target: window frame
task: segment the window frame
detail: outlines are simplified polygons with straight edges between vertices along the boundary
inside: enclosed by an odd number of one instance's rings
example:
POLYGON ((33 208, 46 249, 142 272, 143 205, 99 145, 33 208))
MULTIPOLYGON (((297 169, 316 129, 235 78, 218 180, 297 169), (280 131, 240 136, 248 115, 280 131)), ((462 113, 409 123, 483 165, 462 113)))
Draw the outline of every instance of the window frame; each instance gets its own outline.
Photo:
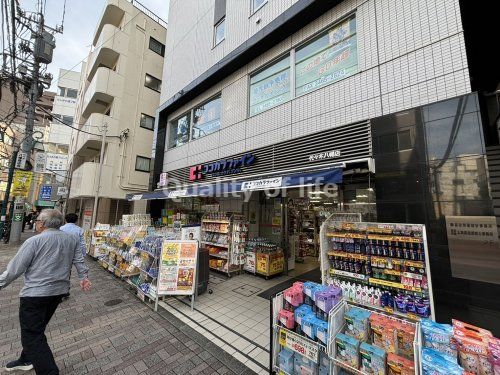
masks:
POLYGON ((191 111, 190 124, 190 136, 188 142, 200 139, 204 137, 215 133, 221 129, 222 113, 222 96, 220 92, 216 95, 215 95, 191 108, 190 113, 191 111), (197 109, 204 105, 213 101, 217 100, 218 98, 220 101, 220 106, 219 129, 213 132, 200 137, 195 138, 193 137, 194 123, 194 116, 196 109, 197 109))
POLYGON ((191 142, 192 117, 192 114, 193 110, 191 107, 191 109, 183 113, 179 116, 169 122, 168 126, 167 143, 167 150, 175 149, 179 147, 183 146, 191 142), (179 145, 172 146, 170 137, 171 135, 171 128, 173 125, 173 123, 177 122, 185 116, 189 116, 188 123, 188 134, 187 132, 188 137, 185 143, 183 143, 179 145))
POLYGON ((159 79, 150 74, 146 73, 145 74, 145 78, 144 85, 145 87, 150 89, 154 91, 159 93, 161 92, 162 80, 159 79), (158 89, 151 87, 146 84, 148 76, 159 82, 160 87, 158 89))
POLYGON ((150 36, 148 46, 149 50, 150 50, 163 57, 165 56, 165 44, 162 43, 156 39, 154 37, 150 36), (160 46, 160 53, 159 53, 155 50, 151 48, 151 45, 152 41, 158 43, 160 46))
POLYGON ((253 15, 266 5, 268 2, 268 0, 264 0, 256 9, 255 6, 255 0, 250 0, 250 6, 251 10, 250 14, 251 16, 253 15))
POLYGON ((58 86, 58 92, 57 96, 64 97, 66 97, 66 92, 67 88, 66 87, 58 86))
POLYGON ((155 117, 148 115, 144 113, 141 113, 139 123, 140 128, 146 129, 152 131, 154 131, 155 123, 155 117), (149 118, 153 120, 152 124, 152 128, 148 128, 148 127, 142 125, 142 121, 143 115, 145 118, 149 118))
POLYGON ((65 95, 66 97, 76 99, 78 96, 78 90, 76 89, 66 88, 66 95, 65 95), (75 96, 70 96, 69 94, 70 90, 71 92, 75 92, 75 96))
POLYGON ((138 155, 136 155, 135 166, 135 171, 143 172, 148 173, 152 172, 151 171, 151 160, 153 159, 144 156, 138 155), (138 169, 138 167, 137 163, 139 159, 139 158, 146 159, 148 160, 149 164, 149 169, 147 170, 138 169))
POLYGON ((223 42, 225 39, 226 34, 225 29, 225 24, 226 16, 224 16, 221 20, 214 25, 213 45, 213 49, 214 48, 223 42), (224 24, 224 33, 221 40, 218 43, 217 40, 217 31, 218 27, 222 24, 224 24))

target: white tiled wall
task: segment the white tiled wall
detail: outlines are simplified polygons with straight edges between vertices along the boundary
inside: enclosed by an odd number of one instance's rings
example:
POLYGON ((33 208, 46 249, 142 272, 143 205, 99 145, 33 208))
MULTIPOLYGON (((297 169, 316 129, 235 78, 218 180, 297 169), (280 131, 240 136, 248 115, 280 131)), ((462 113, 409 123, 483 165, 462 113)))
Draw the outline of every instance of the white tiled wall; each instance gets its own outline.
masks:
MULTIPOLYGON (((194 164, 228 156, 345 124, 368 119, 464 94, 470 92, 470 82, 458 0, 346 0, 282 42, 278 44, 197 98, 173 113, 171 119, 176 117, 217 92, 221 91, 223 109, 220 132, 166 152, 163 170, 168 171, 194 164), (358 45, 358 73, 343 80, 307 94, 248 119, 248 75, 354 11, 356 12, 358 45)), ((268 4, 260 10, 263 22, 265 13, 282 11, 294 1, 283 1, 283 8, 277 5, 278 0, 269 0, 268 4)), ((228 22, 239 5, 239 10, 244 0, 228 1, 227 16, 228 22)), ((236 17, 241 23, 241 36, 255 31, 245 23, 242 10, 236 17)), ((171 82, 180 89, 186 81, 180 76, 173 76, 164 82, 171 82)), ((227 32, 227 46, 234 42, 233 35, 227 32)), ((193 80, 202 70, 189 77, 189 81, 193 80)), ((172 59, 177 59, 177 52, 174 48, 172 59)), ((185 53, 179 53, 183 60, 188 58, 185 53)), ((184 61, 185 67, 189 70, 189 61, 184 61)), ((175 10, 182 3, 177 0, 175 10)), ((207 59, 213 58, 213 53, 209 53, 207 59)), ((194 70, 202 68, 201 62, 194 70)), ((213 8, 209 13, 213 19, 213 8)))

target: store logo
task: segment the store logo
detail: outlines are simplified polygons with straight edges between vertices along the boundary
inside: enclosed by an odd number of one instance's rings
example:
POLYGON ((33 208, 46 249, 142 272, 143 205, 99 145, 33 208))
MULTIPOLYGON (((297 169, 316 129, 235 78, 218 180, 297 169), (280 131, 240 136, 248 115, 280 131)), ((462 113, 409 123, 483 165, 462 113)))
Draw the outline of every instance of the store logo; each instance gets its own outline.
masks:
POLYGON ((255 157, 252 153, 248 153, 238 158, 220 160, 212 163, 202 164, 190 167, 189 176, 189 181, 196 181, 201 180, 207 175, 211 175, 215 177, 220 176, 241 173, 241 168, 249 166, 255 162, 255 157))

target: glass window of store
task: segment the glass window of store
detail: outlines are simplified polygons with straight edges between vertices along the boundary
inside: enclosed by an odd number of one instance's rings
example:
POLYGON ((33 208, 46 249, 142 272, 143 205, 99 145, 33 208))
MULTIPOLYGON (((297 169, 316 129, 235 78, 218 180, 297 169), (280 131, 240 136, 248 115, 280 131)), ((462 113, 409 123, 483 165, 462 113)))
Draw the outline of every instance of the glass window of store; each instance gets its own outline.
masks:
POLYGON ((329 84, 349 76, 357 72, 358 61, 357 56, 356 21, 355 15, 333 27, 296 50, 295 73, 295 87, 297 96, 307 93, 325 85, 329 84))
POLYGON ((252 116, 290 100, 290 55, 287 56, 267 67, 263 70, 250 77, 250 106, 249 115, 252 116))
POLYGON ((193 111, 192 139, 197 139, 215 132, 220 129, 221 109, 221 97, 219 96, 213 99, 212 99, 197 107, 193 111))
POLYGON ((190 125, 190 119, 192 113, 188 112, 170 124, 169 144, 169 148, 172 148, 180 146, 188 142, 189 141, 190 125))

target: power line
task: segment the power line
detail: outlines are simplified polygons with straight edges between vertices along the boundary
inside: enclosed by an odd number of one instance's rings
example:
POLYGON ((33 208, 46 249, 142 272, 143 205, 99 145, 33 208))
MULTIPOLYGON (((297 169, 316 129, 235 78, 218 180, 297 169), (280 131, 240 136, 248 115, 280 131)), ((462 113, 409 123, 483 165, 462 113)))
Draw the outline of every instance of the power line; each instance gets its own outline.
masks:
MULTIPOLYGON (((44 112, 49 115, 60 123, 69 127, 79 132, 100 137, 103 134, 99 134, 88 132, 86 131, 72 126, 56 117, 55 117, 49 112, 42 107, 37 105, 38 108, 44 112)), ((117 135, 111 135, 106 137, 114 138, 118 138, 121 139, 121 137, 117 135)))

